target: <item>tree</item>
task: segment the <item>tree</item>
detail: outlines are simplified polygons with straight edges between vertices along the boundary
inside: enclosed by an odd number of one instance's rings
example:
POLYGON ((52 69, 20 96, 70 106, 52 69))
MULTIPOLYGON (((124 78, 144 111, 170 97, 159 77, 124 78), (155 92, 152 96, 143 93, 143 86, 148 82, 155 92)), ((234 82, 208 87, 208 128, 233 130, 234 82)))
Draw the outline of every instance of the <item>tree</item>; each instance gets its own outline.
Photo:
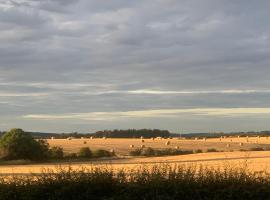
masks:
POLYGON ((43 140, 35 140, 31 135, 31 134, 25 132, 21 129, 15 129, 17 128, 13 129, 3 135, 0 140, 0 146, 1 154, 2 158, 10 160, 17 159, 41 160, 47 158, 48 154, 48 143, 43 140))

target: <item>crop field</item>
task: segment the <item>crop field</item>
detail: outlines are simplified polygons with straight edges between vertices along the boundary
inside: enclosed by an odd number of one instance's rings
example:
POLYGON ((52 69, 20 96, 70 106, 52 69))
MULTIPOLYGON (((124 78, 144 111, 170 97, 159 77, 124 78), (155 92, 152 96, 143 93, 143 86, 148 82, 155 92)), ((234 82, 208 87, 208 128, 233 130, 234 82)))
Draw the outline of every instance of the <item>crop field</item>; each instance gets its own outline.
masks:
POLYGON ((114 150, 117 155, 123 156, 127 155, 130 150, 137 148, 141 148, 141 144, 145 147, 149 147, 158 149, 175 148, 179 148, 183 150, 193 150, 200 149, 204 151, 208 149, 213 148, 219 151, 230 151, 249 150, 253 148, 263 148, 266 150, 270 150, 270 138, 266 137, 239 137, 232 137, 228 138, 222 138, 202 139, 179 139, 181 138, 164 139, 158 138, 160 139, 131 139, 97 138, 89 139, 91 138, 73 139, 51 139, 47 140, 50 146, 59 146, 63 147, 64 151, 68 153, 74 152, 78 152, 81 147, 88 147, 93 150, 99 149, 114 150), (131 149, 131 144, 133 146, 131 149))
POLYGON ((32 173, 41 173, 44 169, 55 170, 57 166, 68 167, 70 166, 75 169, 86 167, 99 166, 101 167, 108 166, 116 170, 122 169, 129 170, 143 166, 149 166, 162 163, 169 164, 202 165, 217 168, 223 168, 227 166, 234 167, 248 167, 249 170, 257 172, 264 171, 270 172, 270 140, 266 137, 256 137, 242 138, 235 137, 231 138, 195 139, 181 139, 177 138, 167 139, 140 139, 124 139, 96 138, 92 139, 88 138, 74 139, 48 139, 49 146, 62 146, 66 154, 67 153, 77 152, 82 147, 90 147, 91 150, 101 149, 114 150, 118 158, 112 158, 74 162, 73 161, 67 162, 58 161, 60 162, 23 165, 6 165, 0 166, 0 173, 3 174, 15 173, 19 174, 32 173), (133 149, 140 148, 142 145, 156 149, 177 148, 185 150, 194 150, 201 149, 204 153, 200 153, 185 155, 166 156, 156 157, 132 157, 127 154, 133 149), (263 148, 265 151, 249 151, 253 148, 263 148), (215 149, 219 152, 205 152, 210 149, 215 149))

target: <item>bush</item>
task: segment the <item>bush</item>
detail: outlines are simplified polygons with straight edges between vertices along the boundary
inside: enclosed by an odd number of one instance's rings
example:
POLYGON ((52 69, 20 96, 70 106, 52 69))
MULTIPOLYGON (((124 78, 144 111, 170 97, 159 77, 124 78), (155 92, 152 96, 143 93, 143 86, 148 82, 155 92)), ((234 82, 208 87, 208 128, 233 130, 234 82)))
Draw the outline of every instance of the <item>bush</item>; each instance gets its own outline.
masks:
POLYGON ((205 151, 207 152, 219 152, 214 148, 210 148, 205 151))
POLYGON ((264 151, 264 148, 258 147, 254 147, 249 149, 251 151, 264 151))
POLYGON ((195 151, 194 149, 194 153, 202 153, 204 152, 200 149, 196 149, 195 151))
POLYGON ((55 159, 62 159, 64 155, 63 148, 58 146, 53 146, 55 147, 52 147, 49 151, 50 158, 55 159))
POLYGON ((149 147, 147 148, 142 149, 141 153, 139 153, 143 156, 155 156, 156 154, 155 150, 152 148, 149 147))
POLYGON ((64 154, 64 158, 68 158, 72 159, 77 158, 77 154, 75 153, 69 153, 65 155, 64 154))
POLYGON ((93 157, 97 158, 106 157, 110 157, 114 156, 114 153, 112 153, 106 150, 100 149, 98 150, 97 150, 93 152, 93 157))
POLYGON ((132 151, 129 152, 129 155, 134 156, 145 156, 149 157, 154 156, 158 156, 175 155, 179 155, 192 154, 193 152, 194 151, 185 150, 187 151, 182 150, 169 148, 167 149, 155 149, 148 147, 150 148, 140 149, 136 149, 132 151))
POLYGON ((1 157, 8 160, 21 159, 38 160, 42 160, 47 158, 48 156, 48 144, 44 140, 40 140, 36 141, 31 135, 31 134, 25 132, 21 129, 11 129, 10 131, 6 133, 2 136, 0 141, 1 157))
POLYGON ((78 157, 87 158, 91 158, 92 156, 92 151, 88 148, 90 147, 83 147, 79 150, 78 155, 78 157))
POLYGON ((130 151, 129 154, 131 156, 140 156, 142 151, 142 149, 137 148, 137 149, 130 151))

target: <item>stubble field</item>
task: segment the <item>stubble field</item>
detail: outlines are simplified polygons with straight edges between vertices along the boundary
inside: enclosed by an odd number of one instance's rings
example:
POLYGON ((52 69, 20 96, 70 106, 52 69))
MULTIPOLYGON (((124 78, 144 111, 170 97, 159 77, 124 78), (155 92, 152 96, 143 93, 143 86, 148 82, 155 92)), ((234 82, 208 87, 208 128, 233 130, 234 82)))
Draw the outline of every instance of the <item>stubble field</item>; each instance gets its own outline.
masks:
POLYGON ((73 139, 49 139, 48 142, 50 146, 62 146, 66 154, 67 153, 78 152, 81 147, 88 147, 92 150, 100 149, 113 150, 119 158, 115 159, 105 159, 81 162, 68 162, 50 163, 23 165, 6 165, 0 166, 0 173, 4 174, 13 173, 17 174, 34 173, 39 173, 46 169, 55 170, 57 166, 77 168, 97 166, 104 167, 110 167, 117 170, 122 169, 128 170, 144 166, 149 166, 163 163, 167 164, 202 165, 209 167, 219 168, 230 167, 246 167, 250 170, 258 172, 263 171, 270 171, 270 138, 266 137, 232 137, 230 138, 196 139, 181 139, 177 138, 167 139, 140 139, 115 139, 109 138, 105 139, 99 138, 89 139, 91 138, 73 139), (146 147, 151 147, 155 149, 178 148, 182 150, 194 150, 201 149, 203 153, 192 154, 188 155, 167 156, 159 157, 133 157, 127 156, 132 149, 140 148, 142 144, 146 147), (215 148, 218 152, 206 153, 207 149, 211 149, 215 148), (266 151, 249 151, 253 148, 262 148, 266 151))

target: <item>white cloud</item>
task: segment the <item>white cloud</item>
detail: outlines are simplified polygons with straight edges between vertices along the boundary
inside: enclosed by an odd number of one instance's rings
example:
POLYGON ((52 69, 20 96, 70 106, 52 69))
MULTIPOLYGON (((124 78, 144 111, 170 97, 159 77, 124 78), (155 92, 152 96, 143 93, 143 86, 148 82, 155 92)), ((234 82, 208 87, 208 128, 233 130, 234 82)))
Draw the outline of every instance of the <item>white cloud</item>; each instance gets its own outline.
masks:
POLYGON ((191 95, 210 94, 244 94, 263 93, 270 93, 270 90, 262 89, 255 89, 257 90, 251 89, 238 89, 210 90, 155 90, 147 89, 144 89, 140 90, 120 90, 102 91, 94 93, 88 92, 83 92, 83 94, 89 95, 98 94, 96 95, 105 94, 139 94, 158 95, 191 95))
POLYGON ((14 93, 8 92, 1 92, 0 90, 0 97, 39 97, 51 95, 48 93, 31 93, 15 92, 14 93))
POLYGON ((168 109, 146 110, 133 111, 115 112, 101 112, 79 113, 52 114, 51 115, 43 114, 33 114, 21 116, 26 119, 47 120, 71 120, 78 119, 76 120, 103 121, 111 121, 111 120, 115 121, 125 118, 143 118, 168 117, 177 116, 180 114, 196 115, 211 116, 229 116, 234 117, 232 116, 247 115, 266 115, 264 114, 270 115, 270 108, 196 108, 192 109, 168 109))

